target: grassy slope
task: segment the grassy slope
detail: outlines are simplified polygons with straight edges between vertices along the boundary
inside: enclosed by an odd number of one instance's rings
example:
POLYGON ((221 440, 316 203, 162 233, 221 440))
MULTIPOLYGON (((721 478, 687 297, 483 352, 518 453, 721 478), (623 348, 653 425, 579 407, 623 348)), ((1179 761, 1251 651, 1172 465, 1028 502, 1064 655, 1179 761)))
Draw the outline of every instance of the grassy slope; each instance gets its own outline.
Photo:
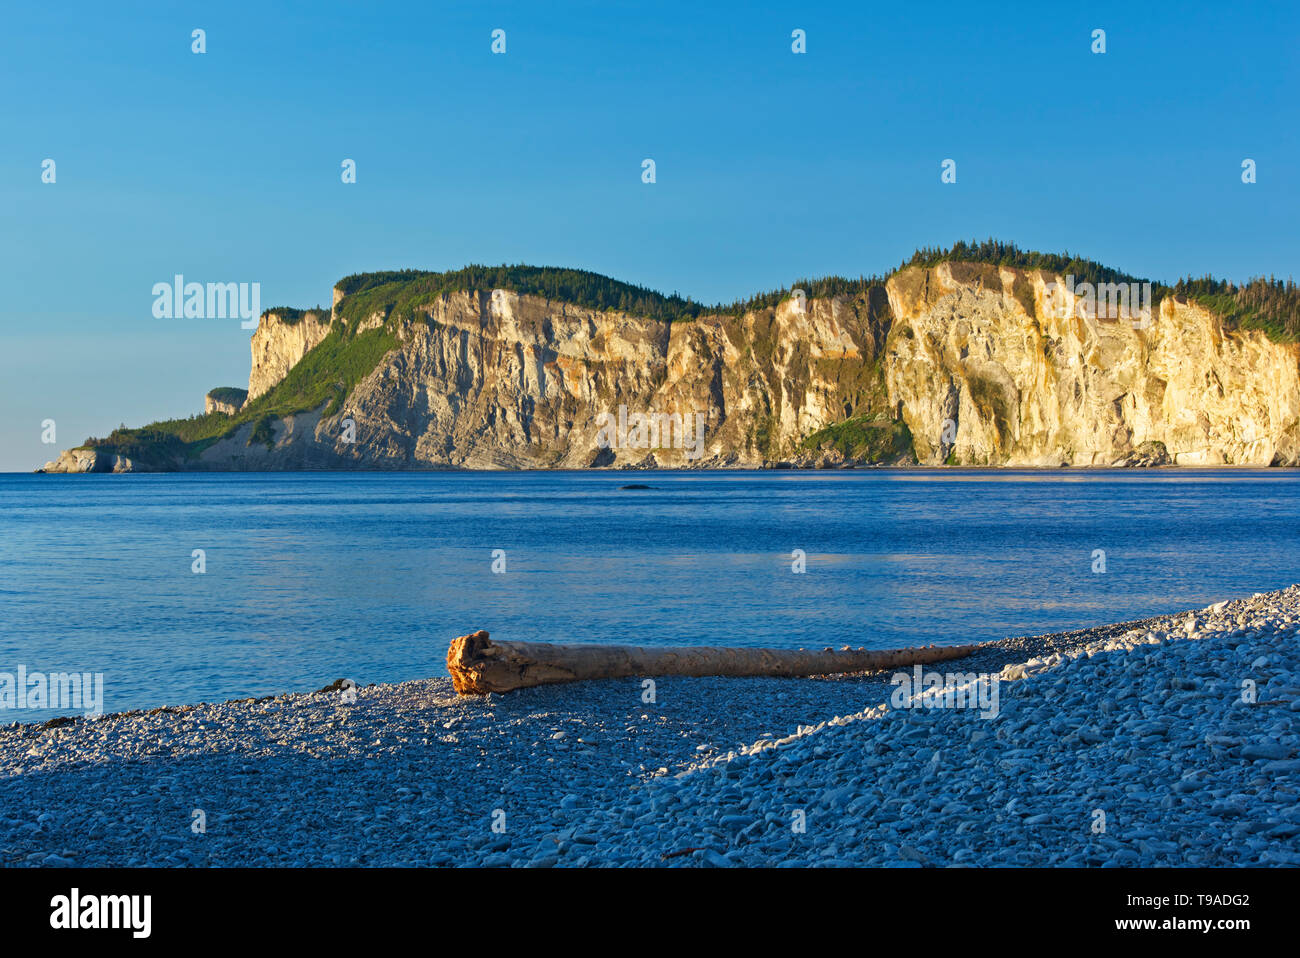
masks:
POLYGON ((235 416, 216 413, 154 423, 139 429, 117 429, 104 440, 88 440, 86 445, 101 448, 160 467, 178 465, 199 455, 204 449, 248 423, 255 424, 250 442, 268 442, 272 419, 325 406, 325 415, 333 414, 358 382, 375 369, 384 355, 399 345, 390 327, 381 327, 350 336, 341 324, 333 327, 328 335, 297 364, 279 384, 241 409, 235 416))

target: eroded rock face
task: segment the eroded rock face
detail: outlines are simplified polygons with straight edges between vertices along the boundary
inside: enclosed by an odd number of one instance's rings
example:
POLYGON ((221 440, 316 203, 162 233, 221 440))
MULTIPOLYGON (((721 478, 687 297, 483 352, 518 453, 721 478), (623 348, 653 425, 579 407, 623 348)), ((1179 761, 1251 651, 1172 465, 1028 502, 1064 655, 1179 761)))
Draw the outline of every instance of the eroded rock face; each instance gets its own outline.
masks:
POLYGON ((792 302, 741 317, 717 317, 667 324, 500 291, 450 294, 428 308, 427 318, 398 325, 399 346, 352 393, 335 416, 304 414, 279 422, 271 450, 249 447, 242 432, 209 448, 200 459, 206 468, 449 468, 565 468, 637 465, 684 466, 757 464, 793 452, 804 437, 821 426, 867 410, 883 410, 884 390, 874 357, 887 332, 886 300, 813 300, 804 311, 792 302), (652 416, 657 433, 635 431, 636 415, 652 416), (355 442, 344 441, 348 419, 355 424, 355 442))
MULTIPOLYGON (((854 417, 905 422, 920 464, 1039 466, 1300 464, 1300 346, 1273 343, 1257 331, 1224 331, 1217 317, 1195 304, 1166 299, 1146 323, 1133 313, 1093 315, 1063 295, 1061 276, 958 262, 900 271, 868 297, 786 301, 777 308, 668 324, 500 290, 446 294, 413 318, 391 320, 398 344, 329 417, 322 407, 240 430, 171 469, 756 467, 783 464, 830 467, 845 463, 838 451, 803 449, 804 440, 819 429, 854 417), (635 417, 652 417, 640 431, 635 417)), ((249 400, 272 388, 329 330, 328 317, 309 314, 290 324, 268 313, 254 337, 249 400)), ((358 323, 361 330, 385 322, 379 313, 358 323)), ((50 465, 75 466, 75 449, 50 465)))
POLYGON ((205 414, 218 413, 226 415, 235 415, 238 411, 238 407, 231 403, 221 401, 209 396, 205 396, 205 414))
POLYGON ((247 398, 247 392, 243 390, 223 390, 211 392, 205 396, 205 414, 219 413, 231 416, 237 414, 247 398))
POLYGON ((251 341, 252 360, 248 388, 248 400, 255 399, 279 383, 310 349, 317 345, 328 333, 330 326, 330 314, 310 312, 291 322, 272 311, 261 317, 251 341))
POLYGON ((41 471, 48 473, 122 473, 136 471, 136 467, 132 460, 126 457, 90 448, 77 448, 62 452, 57 459, 47 462, 41 471))
POLYGON ((1052 274, 964 264, 942 264, 934 269, 904 269, 886 284, 894 318, 883 362, 890 400, 912 431, 917 459, 924 464, 1047 466, 1300 464, 1300 347, 1272 342, 1259 331, 1224 331, 1217 317, 1197 304, 1166 298, 1146 325, 1138 315, 1095 315, 1062 301, 1063 278, 1052 274))

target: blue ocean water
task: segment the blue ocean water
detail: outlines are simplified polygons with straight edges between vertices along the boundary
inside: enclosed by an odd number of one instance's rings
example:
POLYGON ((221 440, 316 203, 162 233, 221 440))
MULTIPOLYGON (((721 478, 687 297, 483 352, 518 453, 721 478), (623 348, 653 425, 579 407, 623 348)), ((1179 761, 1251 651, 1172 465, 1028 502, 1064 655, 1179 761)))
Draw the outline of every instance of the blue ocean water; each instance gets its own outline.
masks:
MULTIPOLYGON (((364 684, 442 675, 448 639, 483 627, 500 639, 600 643, 893 647, 964 642, 1082 627, 1189 608, 1300 582, 1300 473, 1285 471, 870 471, 807 472, 244 474, 0 476, 0 670, 103 672, 106 711, 315 689, 343 676, 364 684), (806 553, 806 573, 792 572, 794 549, 806 553), (505 572, 493 573, 493 550, 505 550, 505 572), (192 572, 195 549, 204 549, 206 572, 192 572), (1094 572, 1096 550, 1104 550, 1105 572, 1094 572), (627 483, 649 483, 651 491, 620 490, 627 483)), ((30 710, 0 712, 0 721, 34 721, 56 713, 30 710)))

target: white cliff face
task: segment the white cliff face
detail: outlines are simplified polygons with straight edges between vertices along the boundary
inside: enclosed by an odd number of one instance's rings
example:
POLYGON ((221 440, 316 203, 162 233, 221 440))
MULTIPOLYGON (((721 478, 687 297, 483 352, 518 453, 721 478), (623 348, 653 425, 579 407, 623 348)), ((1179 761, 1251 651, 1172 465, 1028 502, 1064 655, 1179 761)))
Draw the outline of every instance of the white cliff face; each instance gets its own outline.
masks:
POLYGON ((205 396, 205 414, 220 413, 226 415, 233 416, 239 411, 239 407, 231 403, 216 399, 211 396, 205 396))
MULTIPOLYGON (((636 465, 682 466, 758 464, 795 453, 807 433, 883 402, 884 392, 873 358, 885 331, 864 301, 812 301, 802 313, 792 303, 740 317, 718 316, 670 325, 499 290, 449 294, 427 308, 427 319, 397 323, 400 345, 353 391, 336 415, 318 420, 310 437, 300 416, 287 436, 277 436, 274 453, 291 468, 357 465, 366 468, 534 468, 636 465), (345 420, 353 421, 356 442, 345 442, 345 420), (636 416, 650 417, 640 433, 636 428, 636 416)), ((202 461, 210 468, 268 468, 262 453, 237 435, 206 450, 202 461)))
POLYGON ((295 321, 287 321, 275 313, 267 312, 261 318, 251 341, 252 359, 248 390, 248 401, 253 400, 268 391, 283 379, 290 369, 300 361, 304 355, 327 335, 330 327, 330 316, 325 314, 307 313, 295 321))
MULTIPOLYGON (((807 436, 850 418, 873 425, 902 420, 919 463, 1004 466, 1219 465, 1300 465, 1300 345, 1271 343, 1260 331, 1225 331, 1217 317, 1195 304, 1166 298, 1147 324, 1130 314, 1094 316, 1063 295, 1060 276, 975 264, 951 263, 903 270, 866 296, 796 301, 738 316, 719 315, 668 324, 497 289, 445 294, 412 317, 368 316, 345 334, 353 337, 386 323, 396 345, 329 416, 320 408, 240 428, 175 469, 711 467, 842 463, 843 451, 804 449, 807 436)), ((268 313, 253 338, 249 401, 273 388, 330 330, 329 317, 308 314, 292 324, 268 313)), ((47 466, 51 471, 167 467, 157 463, 109 463, 104 452, 78 457, 75 449, 47 466)), ((886 443, 872 461, 914 461, 886 443)))
POLYGON ((136 471, 136 467, 132 460, 126 457, 89 448, 77 448, 62 452, 58 459, 47 462, 41 471, 48 473, 100 473, 105 472, 122 473, 136 471))
POLYGON ((205 396, 205 414, 219 413, 230 416, 236 415, 239 411, 247 397, 246 391, 240 390, 224 390, 215 395, 211 392, 205 396))
POLYGON ((1097 317, 1063 303, 1061 276, 969 264, 942 264, 932 269, 908 268, 887 283, 894 319, 883 361, 890 402, 911 429, 919 462, 1022 466, 1106 466, 1141 461, 1195 465, 1300 463, 1300 346, 1273 343, 1259 331, 1225 331, 1215 315, 1194 303, 1165 299, 1144 329, 1137 316, 1097 317))

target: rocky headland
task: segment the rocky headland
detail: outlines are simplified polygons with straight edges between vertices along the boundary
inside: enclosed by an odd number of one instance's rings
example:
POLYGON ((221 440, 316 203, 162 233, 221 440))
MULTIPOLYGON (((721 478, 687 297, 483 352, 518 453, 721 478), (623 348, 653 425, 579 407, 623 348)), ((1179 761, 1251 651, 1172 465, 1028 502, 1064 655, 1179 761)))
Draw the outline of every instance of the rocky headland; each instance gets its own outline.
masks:
MULTIPOLYGON (((349 277, 334 288, 331 310, 268 310, 255 329, 247 396, 230 386, 208 397, 205 415, 115 433, 63 453, 45 472, 170 470, 684 468, 880 465, 1045 467, 1300 465, 1300 344, 1251 317, 1231 296, 1164 289, 1143 313, 1134 283, 1098 284, 1095 302, 1077 294, 1077 277, 1050 269, 944 259, 901 268, 882 280, 826 280, 724 309, 709 309, 586 273, 515 267, 444 274, 407 272, 349 277)), ((1099 280, 1111 273, 1085 262, 1099 280)))

